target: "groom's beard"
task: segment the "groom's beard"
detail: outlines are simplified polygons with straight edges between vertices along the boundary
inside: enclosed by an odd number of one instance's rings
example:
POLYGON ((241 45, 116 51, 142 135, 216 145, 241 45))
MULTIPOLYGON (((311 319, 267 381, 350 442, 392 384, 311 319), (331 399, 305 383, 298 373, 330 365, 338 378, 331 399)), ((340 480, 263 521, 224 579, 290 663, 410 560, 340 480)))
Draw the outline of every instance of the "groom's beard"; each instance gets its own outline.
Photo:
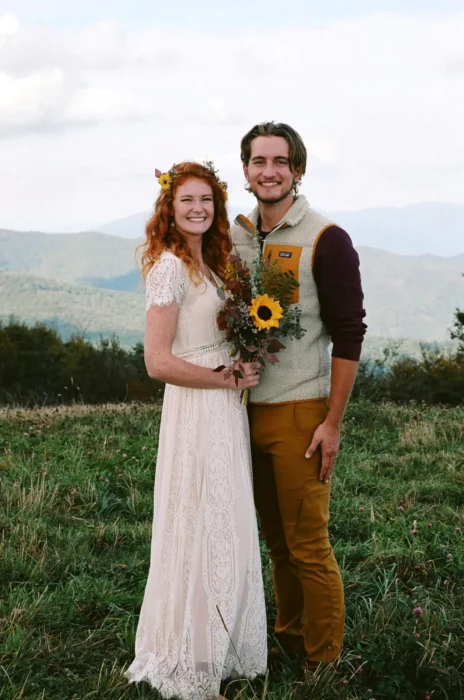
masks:
POLYGON ((268 204, 276 204, 286 199, 293 191, 293 183, 291 188, 277 197, 269 199, 265 199, 259 196, 257 192, 252 188, 252 192, 255 196, 257 200, 263 203, 268 204))

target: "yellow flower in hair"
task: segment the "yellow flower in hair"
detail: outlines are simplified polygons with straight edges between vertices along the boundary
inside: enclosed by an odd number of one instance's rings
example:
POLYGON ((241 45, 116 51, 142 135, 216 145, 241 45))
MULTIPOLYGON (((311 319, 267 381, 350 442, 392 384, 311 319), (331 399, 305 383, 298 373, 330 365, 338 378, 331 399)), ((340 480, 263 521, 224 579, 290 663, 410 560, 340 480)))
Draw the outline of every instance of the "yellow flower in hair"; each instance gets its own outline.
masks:
POLYGON ((160 185, 163 190, 169 190, 171 186, 172 181, 169 173, 162 173, 158 179, 158 181, 160 185))
POLYGON ((279 322, 283 315, 283 310, 279 302, 267 294, 258 296, 252 300, 252 304, 249 308, 250 316, 253 318, 255 326, 260 330, 268 330, 273 327, 279 327, 279 322))

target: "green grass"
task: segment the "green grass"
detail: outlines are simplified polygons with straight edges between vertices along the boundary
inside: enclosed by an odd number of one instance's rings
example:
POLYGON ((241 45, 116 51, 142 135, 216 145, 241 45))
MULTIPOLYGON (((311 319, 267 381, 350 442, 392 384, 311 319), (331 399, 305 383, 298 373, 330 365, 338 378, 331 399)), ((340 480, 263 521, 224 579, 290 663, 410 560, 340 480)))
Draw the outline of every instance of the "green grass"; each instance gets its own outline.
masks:
MULTIPOLYGON (((0 700, 68 700, 158 698, 147 684, 128 685, 122 674, 133 658, 136 624, 148 572, 159 407, 133 405, 36 410, 6 410, 0 413, 0 700)), ((346 586, 347 624, 344 652, 337 663, 305 679, 295 658, 285 657, 282 667, 251 684, 236 681, 225 688, 227 700, 350 700, 427 698, 458 700, 464 696, 464 540, 460 528, 464 529, 464 410, 352 403, 347 416, 333 485, 331 536, 346 586), (415 606, 423 610, 421 617, 413 615, 415 606)), ((275 615, 269 561, 262 557, 268 599, 269 643, 273 647, 272 624, 275 615)))

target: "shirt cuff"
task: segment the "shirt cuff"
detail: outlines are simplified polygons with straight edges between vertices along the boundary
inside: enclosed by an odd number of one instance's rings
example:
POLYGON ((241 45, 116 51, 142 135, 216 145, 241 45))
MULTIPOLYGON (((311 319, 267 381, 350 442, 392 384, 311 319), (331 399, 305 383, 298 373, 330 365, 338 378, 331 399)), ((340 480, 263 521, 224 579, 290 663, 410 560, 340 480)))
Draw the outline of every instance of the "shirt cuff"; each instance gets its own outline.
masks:
POLYGON ((362 341, 335 341, 333 344, 332 353, 332 357, 336 357, 357 362, 359 361, 361 354, 362 345, 362 341))

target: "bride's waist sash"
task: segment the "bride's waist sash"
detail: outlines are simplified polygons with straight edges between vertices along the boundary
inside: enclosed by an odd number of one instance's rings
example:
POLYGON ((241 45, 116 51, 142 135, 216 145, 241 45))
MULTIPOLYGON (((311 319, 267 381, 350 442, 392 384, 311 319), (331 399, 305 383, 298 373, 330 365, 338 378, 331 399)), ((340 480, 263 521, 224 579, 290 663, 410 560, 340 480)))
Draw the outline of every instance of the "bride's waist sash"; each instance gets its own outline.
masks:
POLYGON ((185 359, 202 356, 211 353, 216 352, 227 349, 229 346, 228 340, 223 340, 210 344, 201 346, 187 350, 182 352, 178 352, 174 351, 173 354, 177 357, 181 359, 185 359))

